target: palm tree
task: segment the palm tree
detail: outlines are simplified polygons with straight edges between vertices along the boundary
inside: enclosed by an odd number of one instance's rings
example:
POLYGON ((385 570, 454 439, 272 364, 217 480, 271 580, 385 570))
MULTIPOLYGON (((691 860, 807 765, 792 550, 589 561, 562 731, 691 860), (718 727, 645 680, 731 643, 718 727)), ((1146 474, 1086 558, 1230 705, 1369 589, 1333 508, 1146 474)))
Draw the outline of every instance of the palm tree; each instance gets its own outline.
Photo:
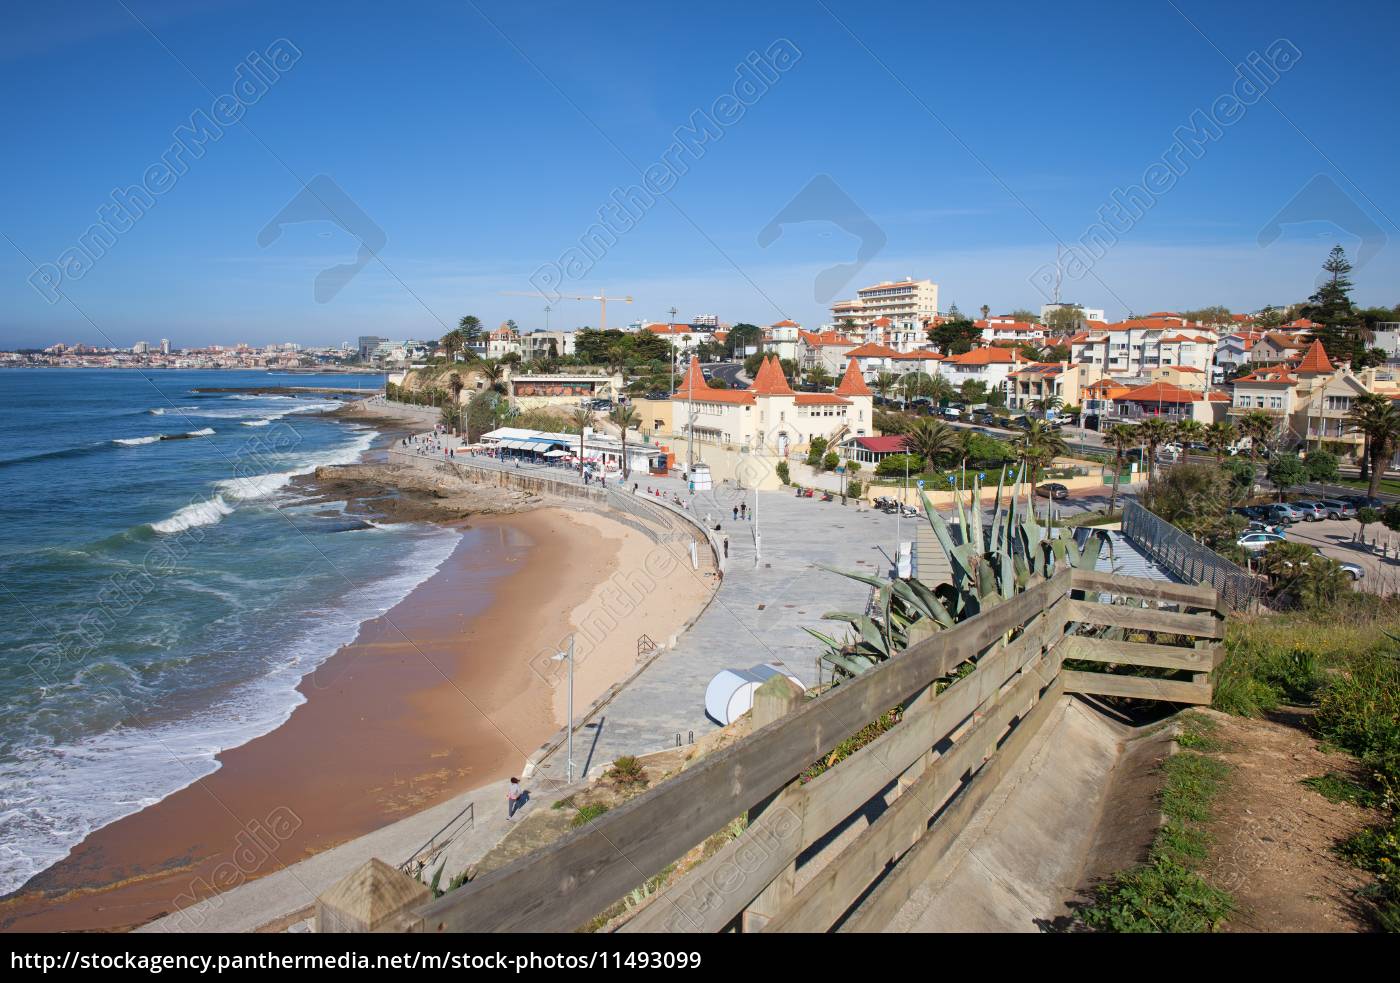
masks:
MULTIPOLYGON (((1386 397, 1376 393, 1366 393, 1356 398, 1353 404, 1347 420, 1349 427, 1360 422, 1369 414, 1373 412, 1388 401, 1386 397)), ((1370 439, 1366 436, 1359 462, 1361 479, 1369 481, 1370 471, 1370 439)), ((1365 437, 1364 430, 1353 430, 1353 432, 1361 432, 1365 437)))
POLYGON ((487 359, 481 361, 478 371, 485 376, 488 382, 488 389, 503 394, 507 393, 504 383, 505 369, 501 363, 495 360, 487 359))
POLYGON ((894 390, 898 383, 898 378, 895 374, 883 371, 877 374, 874 384, 875 391, 883 398, 888 398, 890 392, 894 390))
POLYGON ((446 354, 447 359, 450 361, 454 360, 455 353, 461 349, 463 345, 461 333, 457 330, 452 330, 443 335, 440 342, 446 354))
POLYGON ((1031 420, 1028 428, 1016 441, 1016 449, 1024 471, 1029 477, 1030 494, 1034 498, 1038 477, 1038 470, 1056 457, 1068 453, 1068 445, 1059 431, 1040 420, 1031 420))
POLYGON ((1043 420, 1048 418, 1050 414, 1059 410, 1064 406, 1063 399, 1057 395, 1052 395, 1034 400, 1031 409, 1043 420))
POLYGON ((1371 498, 1376 496, 1388 462, 1400 444, 1400 412, 1389 399, 1379 403, 1371 399, 1364 403, 1358 398, 1357 405, 1348 417, 1348 423, 1351 430, 1362 434, 1366 437, 1366 452, 1370 467, 1368 494, 1371 498))
POLYGON ((1238 439, 1238 429, 1232 424, 1225 421, 1219 421, 1206 426, 1204 433, 1204 442, 1215 454, 1217 463, 1222 462, 1229 450, 1238 439))
POLYGON ((609 414, 609 420, 619 427, 621 435, 622 451, 622 476, 625 482, 631 472, 628 466, 627 443, 627 431, 637 424, 638 416, 636 409, 630 405, 617 405, 609 414))
POLYGON ((1258 451, 1265 441, 1275 432, 1275 419, 1264 411, 1256 410, 1244 415, 1239 421, 1237 425, 1239 432, 1250 440, 1249 456, 1252 469, 1256 463, 1258 451))
POLYGON ((1156 452, 1162 444, 1169 442, 1175 426, 1171 421, 1159 416, 1143 418, 1136 426, 1139 432, 1139 437, 1147 452, 1148 462, 1148 484, 1150 489, 1153 483, 1155 468, 1156 452))
POLYGON ((585 448, 585 430, 592 426, 593 418, 593 413, 589 410, 582 407, 573 411, 570 416, 571 422, 579 428, 579 469, 581 480, 584 474, 585 448))
POLYGON ((1122 471, 1126 461, 1127 452, 1138 445, 1140 437, 1137 427, 1125 424, 1116 424, 1108 428, 1104 436, 1107 442, 1115 451, 1115 471, 1109 508, 1110 513, 1114 510, 1122 471))
POLYGON ((1184 418, 1176 423, 1174 429, 1174 436, 1183 447, 1183 456, 1185 451, 1192 443, 1202 443, 1206 425, 1193 418, 1184 418))
POLYGON ((806 381, 820 389, 825 387, 831 382, 831 376, 825 367, 821 365, 815 366, 806 373, 806 381))
MULTIPOLYGON (((454 416, 460 413, 460 395, 465 385, 459 373, 453 372, 447 377, 451 392, 451 408, 454 416)), ((460 423, 460 419, 454 419, 451 424, 451 429, 455 430, 460 423)))
POLYGON ((929 392, 930 398, 941 404, 945 399, 950 401, 957 397, 957 392, 950 381, 940 375, 932 378, 930 383, 929 392))
POLYGON ((931 466, 959 451, 957 434, 954 429, 941 421, 926 419, 920 419, 913 424, 906 435, 906 447, 919 455, 931 466))

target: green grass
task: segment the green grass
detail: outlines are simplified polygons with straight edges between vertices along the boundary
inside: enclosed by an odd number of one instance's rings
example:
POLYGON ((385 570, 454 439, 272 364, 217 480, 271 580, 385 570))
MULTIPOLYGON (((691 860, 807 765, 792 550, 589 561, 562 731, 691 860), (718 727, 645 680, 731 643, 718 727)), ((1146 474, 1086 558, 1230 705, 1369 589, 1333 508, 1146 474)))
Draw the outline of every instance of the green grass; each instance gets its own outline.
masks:
POLYGON ((571 820, 571 825, 576 828, 586 825, 609 811, 609 807, 602 803, 594 803, 580 807, 571 820))
POLYGON ((1303 784, 1330 799, 1383 810, 1386 820, 1337 846, 1340 855, 1376 876, 1376 883, 1364 893, 1378 925, 1386 931, 1400 931, 1400 884, 1397 879, 1400 796, 1400 632, 1400 603, 1361 593, 1348 595, 1324 611, 1231 619, 1226 641, 1227 656, 1214 675, 1216 708, 1231 714, 1258 717, 1285 703, 1317 705, 1312 724, 1320 740, 1355 757, 1361 767, 1361 781, 1334 772, 1304 780, 1303 784))
MULTIPOLYGON (((1378 488, 1378 493, 1400 495, 1400 480, 1382 478, 1378 488)), ((1329 483, 1357 489, 1364 492, 1369 489, 1369 482, 1345 477, 1329 483)))
POLYGON ((1329 678, 1389 643, 1385 629, 1400 627, 1400 603, 1359 592, 1343 596, 1338 602, 1319 612, 1300 611, 1266 616, 1235 615, 1230 619, 1225 643, 1226 657, 1212 675, 1215 708, 1233 715, 1258 718, 1286 703, 1309 705, 1317 701, 1329 678))
POLYGON ((1348 803, 1364 808, 1373 808, 1380 804, 1380 798, 1373 790, 1345 775, 1335 772, 1329 772, 1323 775, 1302 779, 1300 783, 1335 803, 1348 803))
POLYGON ((1132 933, 1151 932, 1195 933, 1215 931, 1235 907, 1229 894, 1208 884, 1195 869, 1195 864, 1208 856, 1210 838, 1205 826, 1212 814, 1212 803, 1220 794, 1229 771, 1227 764, 1199 751, 1218 749, 1213 723, 1194 714, 1183 717, 1184 730, 1177 740, 1183 750, 1167 758, 1162 767, 1164 782, 1159 801, 1168 821, 1159 832, 1145 863, 1119 873, 1097 887, 1093 902, 1080 910, 1079 917, 1091 928, 1099 931, 1132 933))

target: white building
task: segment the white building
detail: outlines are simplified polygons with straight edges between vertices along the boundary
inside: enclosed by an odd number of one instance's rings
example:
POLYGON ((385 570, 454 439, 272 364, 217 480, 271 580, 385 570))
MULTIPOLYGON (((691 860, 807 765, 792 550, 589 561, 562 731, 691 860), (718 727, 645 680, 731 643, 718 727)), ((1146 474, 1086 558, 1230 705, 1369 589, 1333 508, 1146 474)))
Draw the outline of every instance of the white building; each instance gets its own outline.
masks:
POLYGON ((856 300, 837 301, 831 306, 833 321, 839 326, 848 320, 858 327, 864 327, 879 318, 887 318, 895 324, 920 324, 938 314, 938 285, 930 280, 916 280, 907 278, 900 281, 886 281, 859 289, 856 300))
POLYGON ((1080 320, 1089 321, 1106 321, 1104 309, 1089 309, 1073 303, 1050 303, 1041 306, 1041 320, 1044 324, 1052 312, 1061 309, 1077 309, 1081 310, 1080 320))

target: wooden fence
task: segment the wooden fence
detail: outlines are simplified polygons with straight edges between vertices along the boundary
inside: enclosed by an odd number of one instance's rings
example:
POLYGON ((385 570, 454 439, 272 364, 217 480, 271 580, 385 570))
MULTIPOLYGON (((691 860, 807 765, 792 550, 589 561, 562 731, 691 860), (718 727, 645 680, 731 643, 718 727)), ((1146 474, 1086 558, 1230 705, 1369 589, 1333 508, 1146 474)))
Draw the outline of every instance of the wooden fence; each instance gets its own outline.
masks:
POLYGON ((755 732, 552 844, 403 914, 394 927, 415 932, 572 931, 592 920, 739 817, 748 816, 747 827, 642 906, 619 930, 676 932, 877 930, 886 924, 928 874, 1003 775, 1016 765, 1063 693, 1078 693, 1190 703, 1210 702, 1212 670, 1221 657, 1225 612, 1215 590, 1066 569, 973 619, 918 643, 891 660, 810 700, 799 695, 755 705, 755 732), (839 744, 897 705, 905 708, 900 723, 807 782, 798 778, 839 744), (816 846, 821 850, 820 866, 797 887, 797 863, 816 846), (976 668, 938 693, 938 684, 971 659, 976 668), (1160 675, 1126 674, 1112 667, 1143 667, 1160 675), (1127 633, 1148 635, 1153 641, 1123 640, 1127 633))

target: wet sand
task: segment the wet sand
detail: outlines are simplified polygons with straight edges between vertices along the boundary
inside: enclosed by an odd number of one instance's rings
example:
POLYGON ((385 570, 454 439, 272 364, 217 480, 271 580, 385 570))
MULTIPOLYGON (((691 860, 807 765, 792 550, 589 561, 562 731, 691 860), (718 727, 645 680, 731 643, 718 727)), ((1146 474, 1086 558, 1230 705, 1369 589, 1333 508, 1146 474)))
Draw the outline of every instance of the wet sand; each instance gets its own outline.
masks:
POLYGON ((92 833, 71 854, 0 903, 0 926, 9 931, 124 930, 287 865, 465 791, 519 772, 525 758, 558 729, 563 695, 546 659, 582 615, 605 606, 618 615, 581 670, 575 699, 579 709, 632 668, 638 633, 673 633, 698 612, 709 590, 676 561, 669 564, 651 601, 621 611, 607 593, 617 574, 642 564, 656 549, 644 536, 597 516, 552 508, 512 516, 474 520, 441 569, 385 615, 362 624, 358 637, 300 682, 305 701, 278 730, 220 755, 220 769, 152 806, 92 833))

